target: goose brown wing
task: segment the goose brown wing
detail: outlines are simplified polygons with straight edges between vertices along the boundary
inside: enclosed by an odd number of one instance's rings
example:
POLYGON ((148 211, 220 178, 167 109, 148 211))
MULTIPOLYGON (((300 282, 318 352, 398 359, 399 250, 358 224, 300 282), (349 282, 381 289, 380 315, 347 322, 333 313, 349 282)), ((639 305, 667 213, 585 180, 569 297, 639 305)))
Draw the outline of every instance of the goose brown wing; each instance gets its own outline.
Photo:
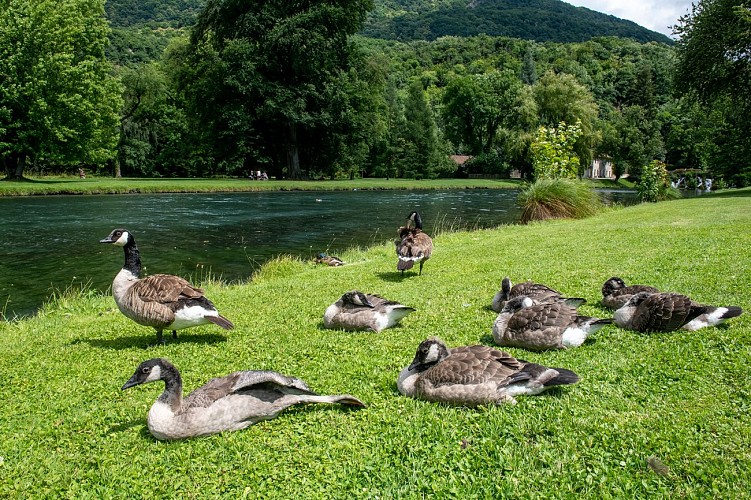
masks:
POLYGON ((414 246, 418 251, 417 255, 422 254, 425 259, 429 258, 432 253, 433 246, 431 238, 425 233, 418 229, 414 233, 414 246))
POLYGON ((190 393, 183 402, 183 408, 208 407, 216 401, 229 395, 252 392, 256 395, 263 397, 263 393, 281 392, 301 394, 314 394, 303 381, 271 371, 253 370, 235 372, 226 376, 212 379, 203 386, 190 393))
POLYGON ((524 282, 513 286, 509 294, 509 298, 513 298, 519 296, 527 296, 533 299, 538 299, 536 300, 552 297, 560 297, 560 293, 557 291, 545 285, 532 282, 524 282))
POLYGON ((510 319, 508 325, 508 329, 513 332, 534 331, 565 327, 575 320, 577 314, 576 309, 562 303, 551 303, 549 304, 541 304, 519 310, 510 319))
MULTIPOLYGON (((633 329, 641 332, 650 331, 674 331, 691 319, 692 314, 696 309, 695 305, 689 297, 674 293, 656 293, 644 300, 637 308, 632 319, 631 324, 633 329)), ((694 317, 701 313, 697 311, 694 317)))
POLYGON ((193 286, 186 280, 178 276, 163 274, 155 274, 138 281, 131 287, 141 300, 148 302, 152 302, 167 303, 187 299, 198 299, 203 297, 203 290, 193 286))
POLYGON ((485 346, 476 345, 456 348, 452 349, 448 357, 423 373, 422 378, 426 379, 435 387, 446 385, 462 385, 481 384, 491 381, 495 381, 500 385, 523 367, 522 363, 507 353, 485 346))

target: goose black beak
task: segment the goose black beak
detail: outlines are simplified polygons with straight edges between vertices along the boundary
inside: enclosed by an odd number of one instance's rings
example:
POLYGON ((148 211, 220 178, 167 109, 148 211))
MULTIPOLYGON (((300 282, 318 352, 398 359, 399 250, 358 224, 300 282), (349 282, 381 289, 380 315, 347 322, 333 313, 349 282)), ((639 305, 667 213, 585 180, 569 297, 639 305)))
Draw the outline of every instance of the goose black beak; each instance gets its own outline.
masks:
POLYGON ((99 241, 101 243, 113 243, 115 242, 108 237, 99 241))
POLYGON ((134 386, 139 385, 139 383, 136 379, 135 375, 129 379, 122 387, 121 390, 124 390, 134 386))

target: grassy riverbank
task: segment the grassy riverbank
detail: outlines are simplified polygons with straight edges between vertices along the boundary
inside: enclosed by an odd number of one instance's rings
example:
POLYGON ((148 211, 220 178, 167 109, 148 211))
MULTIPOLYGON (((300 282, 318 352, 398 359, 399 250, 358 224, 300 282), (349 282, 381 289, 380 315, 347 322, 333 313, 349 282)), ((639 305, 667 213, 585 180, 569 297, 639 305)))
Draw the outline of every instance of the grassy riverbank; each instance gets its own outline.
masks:
POLYGON ((238 328, 229 333, 210 326, 183 332, 177 342, 144 351, 154 332, 129 322, 115 309, 113 299, 88 292, 64 294, 34 318, 0 326, 0 497, 178 497, 215 496, 263 498, 439 497, 646 497, 741 498, 751 489, 751 387, 748 381, 751 364, 751 189, 610 211, 591 218, 436 235, 434 253, 421 275, 398 276, 391 244, 341 254, 348 264, 340 268, 319 267, 288 258, 267 263, 250 284, 228 286, 207 282, 208 294, 238 328), (451 345, 493 342, 489 332, 495 316, 487 307, 503 276, 542 281, 569 295, 587 297, 584 314, 608 316, 598 304, 601 284, 611 276, 687 293, 699 301, 743 307, 747 312, 726 326, 690 332, 644 335, 607 326, 578 350, 538 353, 509 349, 514 355, 531 361, 573 369, 583 378, 577 385, 536 397, 520 398, 518 405, 475 409, 454 408, 407 399, 398 395, 394 382, 400 369, 411 361, 417 344, 427 336, 439 335, 451 345), (240 369, 273 369, 301 377, 320 393, 352 393, 370 405, 355 412, 321 405, 294 409, 244 431, 172 443, 155 442, 145 427, 146 412, 163 388, 153 383, 124 392, 119 389, 141 360, 164 355, 181 369, 187 391, 214 377, 240 369), (400 326, 380 334, 327 331, 320 327, 324 308, 352 287, 379 294, 417 308, 400 326), (670 469, 662 476, 647 467, 647 457, 656 457, 670 469))
POLYGON ((298 190, 315 191, 337 190, 430 189, 494 189, 519 187, 521 181, 506 179, 440 179, 426 180, 404 179, 368 179, 304 181, 280 180, 258 181, 236 178, 178 179, 160 179, 89 177, 83 179, 68 177, 46 177, 32 178, 22 181, 0 181, 0 196, 54 195, 69 194, 114 194, 182 192, 186 193, 209 192, 238 192, 298 190))

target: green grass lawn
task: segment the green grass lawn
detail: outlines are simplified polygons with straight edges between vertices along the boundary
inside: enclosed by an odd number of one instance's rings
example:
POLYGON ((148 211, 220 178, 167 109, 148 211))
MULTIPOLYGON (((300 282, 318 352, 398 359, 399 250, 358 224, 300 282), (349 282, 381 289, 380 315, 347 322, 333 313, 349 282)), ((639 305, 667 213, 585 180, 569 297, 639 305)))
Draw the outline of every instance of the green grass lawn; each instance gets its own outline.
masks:
POLYGON ((484 179, 440 179, 426 180, 404 179, 369 179, 309 181, 275 180, 261 181, 239 178, 165 179, 143 178, 118 178, 89 176, 85 179, 69 176, 32 177, 23 181, 15 181, 3 180, 0 184, 0 196, 77 194, 115 194, 177 192, 232 192, 294 190, 328 190, 417 189, 516 188, 520 186, 520 180, 502 179, 498 180, 484 179))
POLYGON ((400 397, 394 384, 399 370, 411 361, 419 341, 439 334, 450 346, 492 342, 491 329, 495 314, 487 308, 504 274, 516 282, 529 278, 590 301, 580 309, 585 315, 609 316, 599 305, 601 284, 611 276, 688 294, 698 301, 751 308, 751 190, 610 210, 590 218, 436 235, 434 256, 425 264, 423 275, 398 276, 392 243, 340 254, 348 265, 336 269, 284 258, 266 264, 251 283, 231 286, 207 282, 208 295, 238 328, 228 333, 211 326, 184 331, 176 343, 144 350, 155 338, 153 330, 132 323, 118 312, 111 297, 88 292, 63 294, 34 318, 0 325, 0 497, 176 497, 281 498, 422 497, 650 498, 654 497, 743 498, 751 489, 751 317, 748 312, 720 327, 690 332, 639 334, 608 325, 576 350, 538 353, 509 349, 517 358, 572 369, 582 377, 580 383, 534 397, 520 397, 517 405, 471 409, 439 405, 400 397), (370 405, 360 411, 320 405, 297 408, 243 431, 177 442, 158 442, 147 432, 146 412, 163 388, 157 383, 119 391, 139 362, 158 355, 168 358, 181 370, 187 390, 238 369, 273 369, 302 378, 320 393, 351 393, 370 405), (417 308, 399 327, 377 334, 322 330, 322 311, 345 290, 355 288, 379 294, 417 308), (670 469, 665 476, 648 469, 646 458, 655 456, 670 469))

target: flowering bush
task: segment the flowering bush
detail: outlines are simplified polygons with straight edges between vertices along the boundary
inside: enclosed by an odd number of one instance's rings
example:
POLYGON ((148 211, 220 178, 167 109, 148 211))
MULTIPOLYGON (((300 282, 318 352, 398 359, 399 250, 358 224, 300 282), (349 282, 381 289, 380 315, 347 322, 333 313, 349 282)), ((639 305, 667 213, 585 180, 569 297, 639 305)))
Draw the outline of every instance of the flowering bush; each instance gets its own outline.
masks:
POLYGON ((571 125, 561 122, 558 127, 540 126, 531 145, 534 175, 536 179, 543 179, 576 178, 579 172, 580 162, 578 157, 574 152, 574 146, 582 131, 581 121, 577 120, 576 124, 571 125))

